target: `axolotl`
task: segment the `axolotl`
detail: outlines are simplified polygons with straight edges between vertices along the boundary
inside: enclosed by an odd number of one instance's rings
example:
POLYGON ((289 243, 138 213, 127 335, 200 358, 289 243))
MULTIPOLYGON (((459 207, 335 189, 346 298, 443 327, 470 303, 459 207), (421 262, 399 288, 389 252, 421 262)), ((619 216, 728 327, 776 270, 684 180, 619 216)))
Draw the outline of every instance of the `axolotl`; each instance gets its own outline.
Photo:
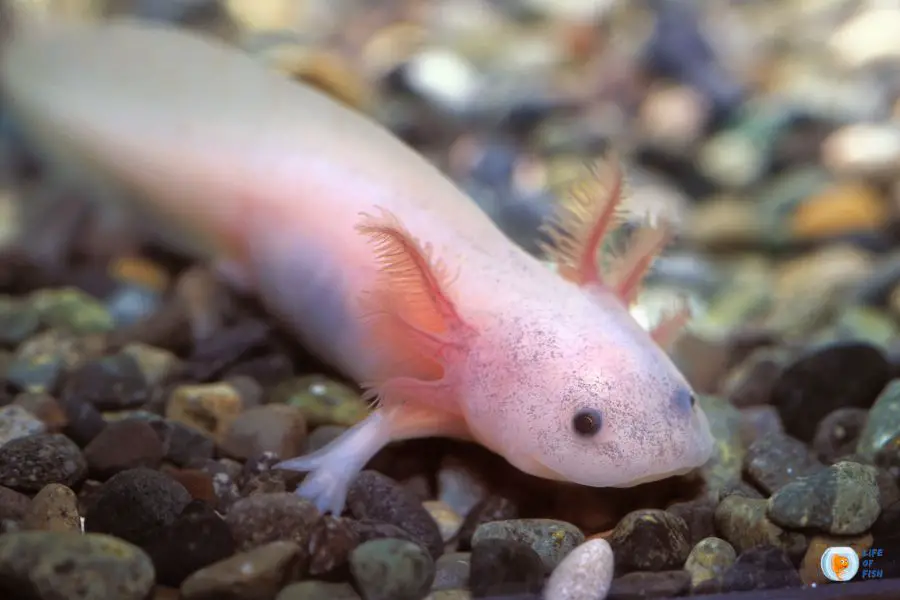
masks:
POLYGON ((62 172, 86 175, 130 200, 144 213, 189 233, 229 286, 254 295, 308 347, 359 384, 373 405, 369 415, 325 447, 306 456, 284 458, 276 467, 308 473, 296 491, 324 512, 341 513, 350 483, 380 449, 393 441, 425 437, 447 437, 479 443, 529 475, 594 487, 627 487, 692 471, 710 459, 713 441, 708 423, 691 387, 664 350, 690 315, 682 306, 649 331, 628 312, 650 263, 671 237, 669 225, 644 225, 611 265, 601 265, 598 249, 622 212, 622 172, 615 160, 591 172, 548 222, 547 256, 554 269, 512 242, 480 207, 433 165, 375 121, 276 71, 227 43, 173 26, 124 20, 93 24, 41 22, 18 27, 3 45, 0 78, 6 102, 29 138, 62 172))

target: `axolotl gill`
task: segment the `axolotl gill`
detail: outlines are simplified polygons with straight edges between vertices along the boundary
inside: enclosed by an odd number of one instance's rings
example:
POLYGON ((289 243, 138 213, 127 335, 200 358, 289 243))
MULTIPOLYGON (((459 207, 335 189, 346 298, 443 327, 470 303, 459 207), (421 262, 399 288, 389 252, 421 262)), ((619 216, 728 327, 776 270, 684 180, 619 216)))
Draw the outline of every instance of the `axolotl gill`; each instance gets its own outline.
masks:
POLYGON ((546 248, 555 270, 514 244, 493 221, 437 168, 375 122, 310 87, 284 77, 238 49, 204 35, 161 24, 124 20, 101 23, 36 22, 17 27, 2 48, 0 78, 5 102, 30 141, 63 173, 85 177, 155 218, 188 233, 230 286, 254 295, 309 348, 361 385, 374 407, 369 416, 318 451, 302 457, 284 457, 278 468, 308 472, 297 491, 324 512, 341 513, 353 478, 379 450, 393 441, 433 436, 475 441, 523 471, 538 477, 596 487, 627 487, 692 471, 710 458, 713 442, 708 423, 691 387, 664 350, 689 317, 686 307, 675 311, 648 332, 628 312, 649 266, 671 236, 668 225, 643 226, 612 265, 600 268, 597 250, 621 212, 622 173, 616 161, 605 163, 564 201, 546 227, 553 242, 546 248))

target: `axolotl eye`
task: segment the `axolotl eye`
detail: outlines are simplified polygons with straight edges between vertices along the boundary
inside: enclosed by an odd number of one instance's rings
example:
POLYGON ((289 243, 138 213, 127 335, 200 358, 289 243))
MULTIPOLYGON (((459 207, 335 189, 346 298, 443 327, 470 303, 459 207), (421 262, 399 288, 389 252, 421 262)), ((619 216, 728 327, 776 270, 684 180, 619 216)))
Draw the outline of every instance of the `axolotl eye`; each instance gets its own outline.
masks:
POLYGON ((603 422, 601 413, 597 409, 580 409, 573 418, 572 425, 574 430, 579 436, 587 438, 592 437, 601 431, 603 422))

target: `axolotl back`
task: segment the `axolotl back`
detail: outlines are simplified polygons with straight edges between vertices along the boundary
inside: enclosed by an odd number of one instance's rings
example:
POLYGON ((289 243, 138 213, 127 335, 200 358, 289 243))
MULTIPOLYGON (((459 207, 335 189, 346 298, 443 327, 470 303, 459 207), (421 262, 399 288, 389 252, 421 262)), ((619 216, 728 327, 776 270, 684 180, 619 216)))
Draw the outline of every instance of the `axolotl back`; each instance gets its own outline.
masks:
POLYGON ((228 282, 256 295, 312 349, 361 384, 375 405, 370 415, 319 452, 283 461, 279 467, 310 472, 297 491, 325 511, 341 512, 349 484, 376 452, 394 440, 443 435, 479 442, 531 475, 592 486, 629 486, 686 472, 706 463, 713 442, 707 421, 688 384, 663 350, 689 316, 683 307, 647 333, 627 311, 652 260, 669 238, 666 226, 642 228, 612 266, 600 269, 597 251, 620 210, 621 174, 616 167, 592 175, 564 201, 547 227, 553 241, 547 250, 557 269, 552 270, 508 240, 488 217, 441 173, 380 126, 303 85, 278 76, 239 51, 211 39, 159 25, 121 22, 102 25, 46 25, 21 28, 3 50, 0 80, 10 106, 34 142, 58 165, 116 184, 143 214, 154 214, 192 234, 228 282))

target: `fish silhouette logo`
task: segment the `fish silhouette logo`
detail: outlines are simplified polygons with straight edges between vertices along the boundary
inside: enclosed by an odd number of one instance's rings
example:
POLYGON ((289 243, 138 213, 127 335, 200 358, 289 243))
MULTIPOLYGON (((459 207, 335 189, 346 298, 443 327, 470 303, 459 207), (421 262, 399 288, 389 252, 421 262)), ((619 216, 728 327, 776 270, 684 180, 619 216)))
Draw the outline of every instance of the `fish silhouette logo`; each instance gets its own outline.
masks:
POLYGON ((859 566, 859 558, 855 550, 849 547, 830 547, 823 554, 821 558, 820 564, 822 572, 829 580, 837 582, 845 582, 851 580, 857 573, 859 566))

